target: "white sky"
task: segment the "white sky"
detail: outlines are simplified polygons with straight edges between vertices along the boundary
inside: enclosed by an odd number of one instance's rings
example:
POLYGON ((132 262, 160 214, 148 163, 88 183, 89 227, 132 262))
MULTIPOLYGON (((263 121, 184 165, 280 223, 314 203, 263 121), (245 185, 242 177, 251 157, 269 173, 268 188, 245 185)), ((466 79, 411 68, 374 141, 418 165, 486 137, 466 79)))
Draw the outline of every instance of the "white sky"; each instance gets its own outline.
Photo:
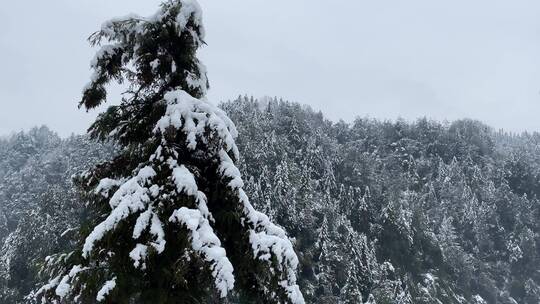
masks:
MULTIPOLYGON (((276 96, 306 104, 323 111, 332 120, 342 118, 350 122, 355 116, 414 119, 421 116, 451 120, 466 117, 479 119, 495 127, 516 131, 540 131, 540 0, 462 0, 444 1, 422 0, 388 0, 376 1, 354 0, 317 1, 309 0, 232 0, 226 1, 200 0, 204 13, 208 44, 199 55, 208 68, 211 87, 209 98, 217 102, 234 98, 239 94, 276 96)), ((97 113, 76 109, 81 89, 88 80, 90 60, 94 52, 85 39, 108 18, 133 12, 143 15, 153 14, 160 0, 69 0, 29 1, 3 0, 0 17, 0 134, 5 134, 45 123, 62 135, 84 132, 97 113)))

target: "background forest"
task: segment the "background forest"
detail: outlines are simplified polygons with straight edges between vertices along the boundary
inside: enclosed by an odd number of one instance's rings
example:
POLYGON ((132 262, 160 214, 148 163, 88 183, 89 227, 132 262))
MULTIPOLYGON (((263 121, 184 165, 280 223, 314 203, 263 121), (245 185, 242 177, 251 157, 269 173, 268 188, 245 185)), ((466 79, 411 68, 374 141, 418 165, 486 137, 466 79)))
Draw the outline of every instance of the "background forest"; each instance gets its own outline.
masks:
MULTIPOLYGON (((510 134, 494 130, 478 121, 466 120, 444 123, 423 119, 412 122, 398 120, 394 122, 360 118, 351 123, 329 121, 320 113, 298 104, 269 98, 258 99, 241 97, 221 105, 239 129, 240 166, 252 204, 285 229, 292 238, 300 260, 299 283, 307 303, 509 303, 540 304, 540 184, 540 134, 510 134)), ((44 281, 39 271, 47 256, 73 248, 80 227, 87 219, 84 202, 72 184, 72 176, 116 154, 114 145, 92 142, 83 135, 62 139, 45 126, 0 139, 0 303, 24 303, 24 297, 44 281)))

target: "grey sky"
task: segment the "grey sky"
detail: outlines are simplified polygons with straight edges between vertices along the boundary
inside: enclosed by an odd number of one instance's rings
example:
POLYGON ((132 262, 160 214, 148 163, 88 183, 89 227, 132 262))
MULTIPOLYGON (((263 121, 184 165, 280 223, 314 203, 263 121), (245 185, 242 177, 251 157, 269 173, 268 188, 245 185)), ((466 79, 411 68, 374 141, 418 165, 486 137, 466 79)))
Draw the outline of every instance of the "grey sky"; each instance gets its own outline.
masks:
MULTIPOLYGON (((207 32, 207 45, 199 55, 208 67, 211 84, 210 99, 217 101, 231 99, 239 94, 280 96, 290 100, 308 104, 323 111, 329 118, 351 120, 357 115, 393 119, 399 116, 410 119, 422 116, 451 120, 464 117, 479 119, 495 127, 516 131, 526 130, 540 131, 540 57, 540 2, 536 0, 468 0, 438 1, 428 0, 388 1, 340 0, 329 1, 297 0, 231 0, 227 1, 201 0, 207 32)), ((133 12, 143 15, 152 14, 160 0, 90 0, 6 1, 0 11, 0 135, 45 123, 62 135, 83 132, 95 116, 96 112, 86 113, 76 107, 82 88, 89 76, 89 62, 94 52, 86 42, 86 37, 108 18, 133 12)))

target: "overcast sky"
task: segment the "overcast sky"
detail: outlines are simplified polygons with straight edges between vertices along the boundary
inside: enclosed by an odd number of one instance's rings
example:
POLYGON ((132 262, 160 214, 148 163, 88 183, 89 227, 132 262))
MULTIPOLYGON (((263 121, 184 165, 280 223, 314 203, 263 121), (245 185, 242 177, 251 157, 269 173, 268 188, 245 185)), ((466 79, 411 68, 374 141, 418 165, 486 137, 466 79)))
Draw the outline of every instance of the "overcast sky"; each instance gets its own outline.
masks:
MULTIPOLYGON (((208 68, 211 87, 209 98, 217 102, 245 94, 257 97, 269 95, 311 105, 314 109, 321 110, 330 118, 351 121, 356 116, 415 119, 422 116, 451 120, 467 117, 479 119, 495 127, 516 131, 540 131, 540 0, 460 0, 444 1, 422 0, 386 0, 382 1, 344 0, 324 1, 292 0, 201 0, 207 32, 207 45, 199 54, 208 68)), ((85 39, 108 18, 133 12, 143 15, 153 14, 160 0, 74 0, 25 1, 5 0, 0 11, 0 134, 5 134, 45 123, 62 135, 84 132, 97 113, 76 109, 81 89, 88 80, 90 60, 94 52, 85 39)))

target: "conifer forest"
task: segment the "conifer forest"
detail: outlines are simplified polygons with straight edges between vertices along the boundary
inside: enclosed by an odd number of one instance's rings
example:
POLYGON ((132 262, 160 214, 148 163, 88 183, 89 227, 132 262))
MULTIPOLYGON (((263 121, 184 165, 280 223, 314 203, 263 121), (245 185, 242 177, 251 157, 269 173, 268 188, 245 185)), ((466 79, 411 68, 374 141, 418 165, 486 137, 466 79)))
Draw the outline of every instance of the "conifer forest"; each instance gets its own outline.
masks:
POLYGON ((223 102, 207 99, 213 67, 206 67, 196 52, 206 44, 203 12, 196 0, 165 0, 150 16, 128 15, 107 20, 88 39, 96 55, 89 59, 92 73, 74 104, 80 110, 100 113, 84 135, 61 136, 46 124, 0 136, 0 303, 120 303, 334 304, 540 304, 540 132, 507 132, 474 119, 438 120, 425 117, 411 120, 371 118, 360 111, 352 121, 330 119, 324 112, 285 97, 255 97, 243 94, 223 102), (111 100, 111 85, 119 82, 125 90, 119 100, 111 100))

